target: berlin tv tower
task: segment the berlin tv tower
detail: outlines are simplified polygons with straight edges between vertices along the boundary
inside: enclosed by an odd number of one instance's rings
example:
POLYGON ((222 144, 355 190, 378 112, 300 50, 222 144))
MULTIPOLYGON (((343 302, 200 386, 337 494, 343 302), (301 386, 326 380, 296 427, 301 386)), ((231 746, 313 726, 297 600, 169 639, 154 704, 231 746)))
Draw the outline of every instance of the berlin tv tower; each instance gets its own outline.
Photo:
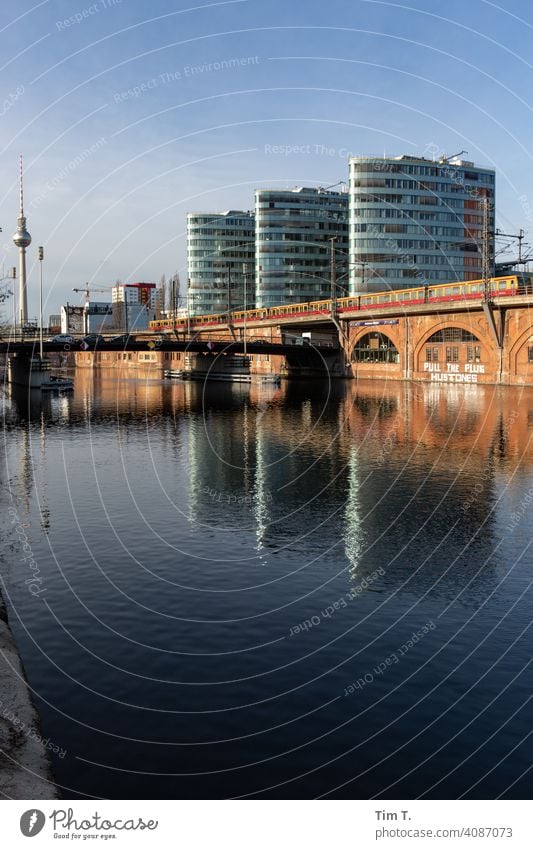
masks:
POLYGON ((17 230, 13 237, 14 244, 19 248, 19 317, 21 326, 26 325, 28 318, 27 297, 26 274, 26 249, 31 243, 31 237, 26 228, 26 220, 23 210, 23 188, 22 165, 22 156, 20 156, 20 210, 17 225, 17 230))

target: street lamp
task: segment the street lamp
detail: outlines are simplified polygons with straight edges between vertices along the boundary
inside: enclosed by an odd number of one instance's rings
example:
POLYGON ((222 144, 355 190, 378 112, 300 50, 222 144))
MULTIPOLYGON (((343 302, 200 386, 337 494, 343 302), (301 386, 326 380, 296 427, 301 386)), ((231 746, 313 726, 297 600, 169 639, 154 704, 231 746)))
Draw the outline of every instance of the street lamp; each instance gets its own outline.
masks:
MULTIPOLYGON (((186 307, 187 315, 187 336, 190 337, 190 328, 191 330, 190 321, 190 276, 188 276, 187 279, 186 307)), ((173 317, 176 318, 176 316, 173 317)))
POLYGON ((40 338, 40 359, 42 363, 43 357, 43 311, 42 296, 43 292, 42 287, 42 264, 44 257, 44 250, 43 246, 38 246, 38 258, 40 266, 40 285, 39 308, 39 316, 40 338))
POLYGON ((244 340, 244 355, 245 357, 247 352, 246 343, 246 332, 247 328, 246 324, 247 314, 247 293, 248 267, 246 263, 243 263, 242 270, 243 268, 243 283, 244 317, 243 330, 244 340))

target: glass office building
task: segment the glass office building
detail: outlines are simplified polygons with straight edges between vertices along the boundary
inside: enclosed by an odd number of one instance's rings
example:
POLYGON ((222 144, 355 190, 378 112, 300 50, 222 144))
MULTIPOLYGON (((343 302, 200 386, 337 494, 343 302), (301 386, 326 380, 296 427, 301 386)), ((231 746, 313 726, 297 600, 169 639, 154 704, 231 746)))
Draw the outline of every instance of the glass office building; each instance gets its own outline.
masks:
POLYGON ((256 237, 256 307, 266 307, 329 298, 331 290, 330 275, 331 253, 331 238, 335 237, 337 297, 348 291, 347 263, 348 257, 348 194, 321 188, 295 188, 291 190, 275 189, 260 189, 255 192, 256 237))
POLYGON ((437 161, 409 156, 379 158, 356 156, 349 160, 349 220, 350 294, 408 287, 429 283, 476 279, 483 276, 482 244, 485 208, 487 213, 491 264, 494 256, 494 222, 495 170, 477 167, 471 162, 455 158, 437 161))
POLYGON ((191 315, 197 315, 240 310, 254 307, 254 272, 255 238, 254 213, 232 210, 220 213, 196 212, 187 214, 188 309, 191 315))

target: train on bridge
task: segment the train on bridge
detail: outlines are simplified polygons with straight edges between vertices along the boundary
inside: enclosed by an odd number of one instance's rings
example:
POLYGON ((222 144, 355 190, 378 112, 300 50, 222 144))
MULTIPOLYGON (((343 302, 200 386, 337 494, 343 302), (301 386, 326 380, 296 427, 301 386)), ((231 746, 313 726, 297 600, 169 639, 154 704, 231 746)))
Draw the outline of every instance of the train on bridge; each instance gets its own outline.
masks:
MULTIPOLYGON (((404 307, 460 301, 480 302, 486 295, 490 298, 533 293, 533 275, 525 273, 489 279, 486 293, 486 281, 479 279, 466 282, 455 281, 447 284, 426 285, 404 289, 342 297, 336 299, 333 305, 331 299, 292 304, 286 304, 269 308, 258 308, 245 311, 231 310, 231 324, 269 320, 279 320, 301 317, 331 316, 332 306, 340 317, 353 312, 399 306, 404 307)), ((220 325, 228 325, 228 312, 216 314, 155 320, 150 323, 150 330, 162 332, 176 330, 196 329, 220 325)))

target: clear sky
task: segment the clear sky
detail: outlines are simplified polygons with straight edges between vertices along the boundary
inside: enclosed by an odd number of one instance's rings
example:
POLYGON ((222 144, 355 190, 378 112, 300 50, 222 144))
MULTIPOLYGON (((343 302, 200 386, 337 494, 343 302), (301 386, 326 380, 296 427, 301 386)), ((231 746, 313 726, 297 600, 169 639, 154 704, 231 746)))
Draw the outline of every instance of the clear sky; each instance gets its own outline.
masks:
POLYGON ((197 0, 22 0, 1 4, 0 221, 4 269, 17 263, 12 239, 18 211, 18 155, 23 153, 25 170, 25 209, 33 241, 29 251, 29 315, 37 315, 37 245, 45 245, 45 315, 58 311, 59 303, 83 301, 71 291, 88 281, 95 287, 110 287, 116 279, 154 281, 179 270, 183 286, 186 276, 186 211, 252 208, 254 187, 333 184, 346 179, 348 154, 418 154, 469 152, 464 157, 497 170, 497 226, 509 233, 524 228, 533 244, 532 100, 533 82, 533 4, 528 0, 447 0, 389 0, 232 0, 208 3, 197 0))

